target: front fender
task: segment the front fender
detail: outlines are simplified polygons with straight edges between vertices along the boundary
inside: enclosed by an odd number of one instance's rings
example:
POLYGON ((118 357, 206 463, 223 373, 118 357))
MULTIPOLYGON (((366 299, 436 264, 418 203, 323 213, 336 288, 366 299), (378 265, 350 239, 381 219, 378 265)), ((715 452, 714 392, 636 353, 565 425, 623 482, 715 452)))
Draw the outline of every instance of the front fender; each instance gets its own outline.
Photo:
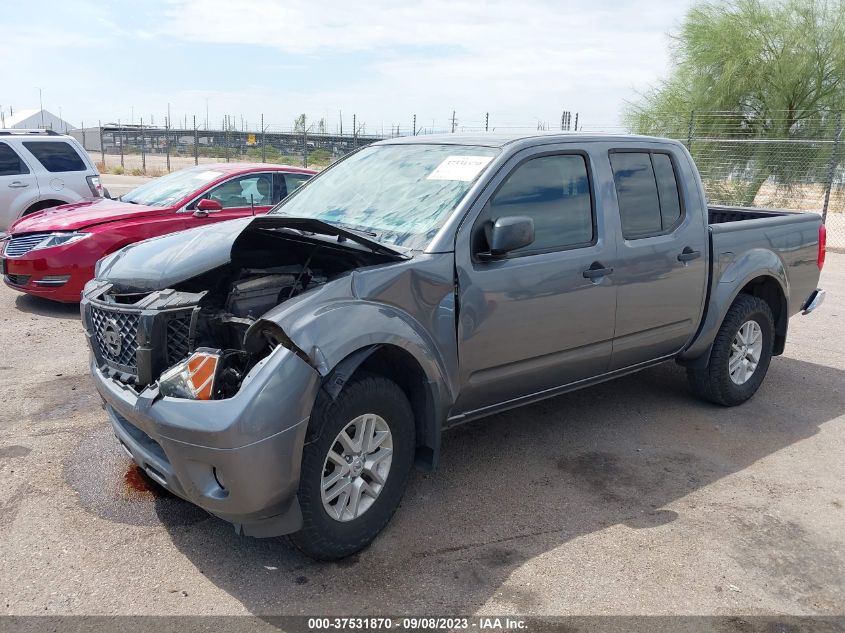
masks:
POLYGON ((315 369, 325 378, 341 361, 359 350, 377 345, 395 345, 411 354, 423 370, 428 380, 442 386, 451 398, 453 384, 444 360, 431 336, 416 320, 407 313, 391 305, 361 300, 337 301, 288 326, 281 324, 289 338, 310 360, 315 369))
POLYGON ((753 280, 760 277, 770 277, 777 281, 785 297, 789 297, 789 286, 786 271, 781 259, 771 250, 759 248, 746 251, 734 260, 731 253, 721 253, 713 263, 713 275, 718 278, 711 285, 706 312, 700 329, 687 349, 679 355, 684 362, 699 358, 706 364, 712 344, 728 310, 744 287, 753 280))

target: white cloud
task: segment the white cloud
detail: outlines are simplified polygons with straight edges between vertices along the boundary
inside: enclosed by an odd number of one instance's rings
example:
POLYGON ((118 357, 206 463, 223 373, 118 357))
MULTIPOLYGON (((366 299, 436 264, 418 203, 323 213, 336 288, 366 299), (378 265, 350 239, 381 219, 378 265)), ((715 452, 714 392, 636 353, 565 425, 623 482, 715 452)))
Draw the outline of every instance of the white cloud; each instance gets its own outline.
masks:
POLYGON ((355 79, 303 96, 309 102, 333 95, 346 97, 347 101, 328 103, 365 108, 373 115, 391 118, 404 111, 439 112, 441 117, 453 107, 480 116, 490 109, 523 120, 556 118, 563 107, 581 111, 595 122, 613 122, 625 97, 657 79, 666 68, 668 31, 676 26, 688 3, 658 2, 649 5, 581 0, 565 3, 540 0, 479 2, 460 0, 427 0, 406 4, 380 0, 364 3, 330 0, 318 3, 302 0, 280 3, 263 0, 244 0, 234 8, 229 0, 174 0, 167 8, 161 34, 186 41, 252 45, 259 43, 286 54, 325 57, 370 51, 376 59, 360 74, 368 78, 357 83, 355 79))
POLYGON ((486 111, 493 127, 536 126, 538 119, 554 127, 563 109, 579 112, 582 125, 615 124, 623 101, 656 80, 664 73, 668 57, 666 33, 676 26, 691 0, 654 0, 633 5, 622 0, 508 0, 437 0, 352 2, 336 0, 170 0, 130 5, 117 2, 107 6, 83 0, 64 0, 61 12, 36 20, 20 5, 5 38, 0 39, 0 56, 15 63, 6 66, 4 106, 33 107, 38 85, 44 88, 45 107, 63 106, 71 121, 128 118, 131 111, 161 120, 169 102, 175 119, 195 114, 204 121, 206 97, 210 102, 210 119, 219 123, 224 113, 242 115, 255 125, 262 111, 270 123, 289 126, 297 114, 305 111, 311 119, 326 116, 335 126, 342 109, 347 130, 353 111, 371 132, 400 122, 405 130, 416 112, 419 126, 447 127, 453 108, 461 126, 483 126, 486 111), (231 62, 215 76, 204 62, 210 43, 231 62))

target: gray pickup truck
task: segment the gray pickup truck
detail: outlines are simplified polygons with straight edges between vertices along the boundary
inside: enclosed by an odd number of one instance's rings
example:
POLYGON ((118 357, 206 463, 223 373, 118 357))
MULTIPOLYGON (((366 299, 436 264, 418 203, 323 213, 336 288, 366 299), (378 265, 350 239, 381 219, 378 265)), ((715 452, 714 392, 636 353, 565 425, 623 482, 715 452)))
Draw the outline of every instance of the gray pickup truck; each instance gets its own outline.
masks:
POLYGON ((362 148, 326 170, 265 216, 219 223, 134 244, 103 259, 83 293, 81 312, 91 351, 91 370, 117 438, 134 461, 158 484, 233 524, 240 534, 263 537, 290 534, 295 545, 315 559, 337 559, 361 549, 377 535, 397 509, 413 464, 430 468, 436 464, 443 430, 453 425, 597 383, 671 359, 686 367, 693 393, 727 407, 747 401, 762 384, 772 356, 783 353, 790 315, 815 309, 825 296, 817 287, 824 256, 824 228, 817 214, 708 206, 695 165, 680 142, 646 137, 555 134, 519 137, 450 135, 394 139, 362 148))

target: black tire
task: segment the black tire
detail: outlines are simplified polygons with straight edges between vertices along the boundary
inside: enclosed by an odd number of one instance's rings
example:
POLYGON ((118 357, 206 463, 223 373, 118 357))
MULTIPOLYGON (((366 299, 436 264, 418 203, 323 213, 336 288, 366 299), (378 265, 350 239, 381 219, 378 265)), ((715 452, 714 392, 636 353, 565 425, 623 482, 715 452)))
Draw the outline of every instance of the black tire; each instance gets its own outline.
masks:
POLYGON ((771 360, 774 340, 774 323, 772 313, 767 303, 758 297, 741 293, 729 309, 713 343, 708 366, 704 368, 687 368, 687 375, 692 390, 700 397, 711 402, 725 406, 736 406, 750 399, 758 389, 765 377, 771 360), (762 331, 762 348, 759 361, 750 378, 743 384, 737 384, 730 378, 729 363, 732 343, 741 326, 751 320, 756 321, 762 331))
POLYGON ((351 555, 367 546, 386 525, 398 507, 413 465, 415 441, 415 423, 412 409, 403 391, 394 382, 379 376, 364 376, 350 381, 334 401, 321 390, 312 413, 303 453, 298 495, 303 517, 303 528, 289 537, 292 543, 306 555, 319 560, 337 560, 351 555), (323 506, 321 491, 321 482, 325 460, 339 433, 355 418, 366 413, 373 413, 382 417, 389 427, 393 442, 392 462, 384 487, 371 506, 358 517, 346 522, 341 522, 331 517, 323 506))

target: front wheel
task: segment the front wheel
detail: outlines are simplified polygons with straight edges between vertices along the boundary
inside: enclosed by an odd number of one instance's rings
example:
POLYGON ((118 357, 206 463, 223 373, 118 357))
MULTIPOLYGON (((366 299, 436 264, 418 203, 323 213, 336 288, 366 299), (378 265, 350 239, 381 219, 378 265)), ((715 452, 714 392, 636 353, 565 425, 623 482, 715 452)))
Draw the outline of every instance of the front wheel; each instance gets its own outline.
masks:
POLYGON ((334 560, 349 556, 369 544, 389 521, 399 504, 412 468, 415 442, 415 427, 412 409, 403 391, 392 381, 377 375, 350 380, 334 401, 321 391, 312 413, 303 454, 298 495, 303 517, 303 529, 289 537, 294 545, 308 556, 321 560, 334 560))
POLYGON ((774 336, 774 325, 772 313, 767 303, 758 297, 741 293, 730 307, 713 343, 708 366, 704 368, 688 368, 687 373, 692 390, 702 398, 724 406, 734 406, 749 400, 758 389, 766 375, 772 355, 774 336))

